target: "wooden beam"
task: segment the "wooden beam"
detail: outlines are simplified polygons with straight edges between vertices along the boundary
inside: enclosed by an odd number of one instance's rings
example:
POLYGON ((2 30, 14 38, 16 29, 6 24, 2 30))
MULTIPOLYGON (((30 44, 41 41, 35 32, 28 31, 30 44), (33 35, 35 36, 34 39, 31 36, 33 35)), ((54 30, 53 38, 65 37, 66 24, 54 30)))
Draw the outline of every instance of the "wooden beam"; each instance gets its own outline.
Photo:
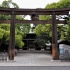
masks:
POLYGON ((8 24, 12 21, 10 20, 0 20, 0 25, 1 23, 4 24, 2 23, 6 24, 4 23, 8 24))
MULTIPOLYGON (((36 15, 52 15, 52 11, 34 11, 36 15)), ((15 10, 15 15, 31 15, 33 11, 28 12, 30 11, 25 11, 17 12, 19 11, 16 12, 15 10)), ((57 11, 56 14, 59 15, 68 15, 68 11, 63 11, 65 12, 61 11, 62 12, 57 11)))
POLYGON ((0 14, 7 15, 11 15, 12 12, 10 11, 0 11, 0 14))
POLYGON ((54 12, 59 11, 67 11, 65 10, 70 11, 70 7, 66 8, 59 8, 47 9, 42 8, 36 9, 31 9, 19 8, 8 8, 0 7, 0 10, 5 11, 13 11, 13 9, 16 11, 29 11, 27 10, 32 11, 47 11, 45 10, 50 11, 56 11, 54 12))
MULTIPOLYGON (((34 20, 36 21, 28 20, 15 20, 15 23, 21 24, 19 23, 26 24, 32 24, 30 23, 39 24, 52 24, 52 20, 34 20)), ((56 24, 67 24, 67 20, 56 20, 56 24)), ((0 24, 6 23, 10 23, 11 20, 0 20, 0 24)))
POLYGON ((11 14, 13 10, 15 13, 15 15, 31 15, 33 11, 34 12, 38 15, 51 15, 53 11, 54 11, 56 15, 67 15, 69 13, 70 9, 70 8, 63 8, 51 9, 23 9, 11 8, 0 8, 0 14, 11 14))
POLYGON ((30 23, 39 24, 47 24, 45 23, 49 24, 52 22, 49 20, 50 21, 46 20, 34 20, 36 21, 30 20, 16 20, 16 23, 21 23, 32 24, 30 23))
MULTIPOLYGON (((31 15, 33 11, 28 12, 30 11, 15 11, 15 15, 31 15)), ((52 15, 52 11, 36 11, 35 14, 38 15, 52 15)), ((57 11, 56 14, 57 15, 68 15, 69 12, 67 11, 63 11, 65 12, 61 11, 62 12, 57 11)), ((10 15, 11 15, 12 12, 7 11, 3 11, 1 12, 0 10, 0 14, 7 15, 5 14, 10 15)))

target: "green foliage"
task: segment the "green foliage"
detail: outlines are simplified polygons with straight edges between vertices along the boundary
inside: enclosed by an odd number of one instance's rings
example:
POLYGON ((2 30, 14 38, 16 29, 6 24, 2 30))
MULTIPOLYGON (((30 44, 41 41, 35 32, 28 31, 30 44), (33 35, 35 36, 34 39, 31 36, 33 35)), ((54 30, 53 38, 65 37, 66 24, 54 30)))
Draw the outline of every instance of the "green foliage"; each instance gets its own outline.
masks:
POLYGON ((61 0, 57 3, 56 8, 63 8, 70 7, 70 0, 61 0))
POLYGON ((17 28, 23 32, 25 34, 29 33, 30 28, 30 24, 16 24, 16 28, 17 28))
POLYGON ((60 1, 56 3, 57 2, 50 3, 52 4, 47 4, 45 8, 47 9, 56 8, 63 8, 70 7, 70 0, 60 0, 60 1))
MULTIPOLYGON (((25 27, 22 32, 21 30, 20 27, 21 26, 28 26, 26 32, 26 33, 29 32, 30 25, 18 24, 16 24, 15 33, 15 47, 23 48, 22 47, 24 44, 22 40, 24 36, 25 38, 25 32, 24 34, 25 30, 24 31, 25 27)), ((2 39, 1 43, 0 44, 1 47, 1 44, 5 44, 9 45, 10 33, 10 24, 0 24, 0 39, 2 39)), ((19 6, 15 3, 11 1, 13 0, 4 0, 0 6, 0 7, 11 8, 11 6, 14 8, 19 8, 19 6)), ((11 19, 11 16, 9 15, 2 15, 1 13, 0 18, 2 20, 7 20, 11 19)), ((24 20, 24 18, 22 16, 16 15, 16 19, 20 20, 24 20)))
MULTIPOLYGON (((62 39, 65 40, 66 38, 70 38, 70 26, 69 28, 70 24, 66 25, 57 25, 57 33, 58 39, 62 39), (68 27, 68 28, 67 29, 67 27, 68 27)), ((56 3, 56 2, 49 4, 46 5, 45 9, 52 9, 55 8, 53 9, 59 8, 63 8, 70 7, 70 0, 60 0, 60 1, 56 3)), ((46 32, 49 36, 47 37, 52 37, 52 32, 48 30, 50 29, 51 31, 51 27, 50 26, 44 27, 43 28, 41 27, 38 27, 38 25, 35 31, 38 36, 39 33, 39 36, 42 32, 43 31, 44 32, 46 32), (44 30, 41 31, 41 28, 44 30), (48 27, 49 27, 49 28, 48 29, 48 27)), ((40 15, 39 19, 42 20, 48 20, 52 18, 50 15, 40 15)), ((70 21, 67 22, 70 23, 70 21)), ((58 16, 58 15, 57 14, 57 16, 58 16)))
MULTIPOLYGON (((56 3, 52 2, 54 3, 48 4, 46 5, 45 9, 57 8, 56 7, 57 3, 56 3)), ((50 15, 40 15, 39 18, 41 20, 48 20, 52 18, 50 15)))
POLYGON ((57 8, 56 5, 57 7, 57 3, 54 2, 50 4, 47 4, 45 8, 48 9, 53 8, 57 8))
POLYGON ((68 22, 67 34, 67 37, 70 41, 70 18, 68 22))
POLYGON ((6 31, 5 30, 4 35, 5 38, 10 37, 10 31, 6 31))
POLYGON ((22 48, 23 45, 24 47, 24 43, 22 41, 22 36, 20 35, 15 35, 15 45, 20 48, 22 48))
POLYGON ((26 34, 28 34, 30 30, 30 24, 24 24, 23 27, 22 31, 26 34))
MULTIPOLYGON (((25 44, 22 42, 22 40, 25 37, 25 33, 28 33, 29 32, 30 26, 29 24, 16 24, 16 28, 15 28, 15 47, 19 47, 19 48, 22 48, 23 45, 25 44), (22 29, 22 31, 21 31, 20 26, 26 27, 22 29)), ((0 46, 1 46, 2 43, 5 44, 9 45, 9 39, 10 39, 10 24, 0 24, 0 39, 2 39, 0 46)), ((13 8, 19 8, 18 5, 16 3, 12 2, 12 0, 8 0, 6 1, 6 0, 2 2, 2 4, 1 7, 5 7, 5 8, 11 8, 11 5, 13 6, 13 8), (10 4, 12 4, 10 5, 10 4)), ((1 20, 8 20, 11 19, 11 16, 10 15, 0 15, 0 18, 1 20)), ((16 19, 18 19, 18 20, 24 20, 24 18, 21 16, 20 15, 16 15, 16 19)))
POLYGON ((4 24, 0 24, 0 38, 2 36, 2 38, 1 38, 2 41, 1 41, 0 46, 3 42, 4 44, 9 43, 9 34, 10 34, 9 30, 5 30, 6 29, 6 23, 4 27, 4 24), (3 26, 2 25, 3 25, 3 26), (5 28, 4 28, 5 27, 5 28))
POLYGON ((35 30, 36 35, 41 35, 41 33, 44 33, 49 34, 50 38, 51 36, 51 25, 50 24, 46 24, 44 25, 40 24, 35 28, 34 32, 35 30))
MULTIPOLYGON (((38 41, 42 39, 41 43, 42 41, 46 43, 46 42, 48 43, 51 42, 51 38, 52 38, 52 28, 50 24, 45 24, 45 25, 40 24, 35 28, 35 32, 37 36, 37 40, 36 40, 37 43, 39 43, 40 41, 38 41), (44 40, 44 41, 43 40, 44 40)), ((65 40, 67 38, 67 28, 68 26, 67 25, 57 25, 57 36, 58 36, 58 39, 62 39, 62 40, 65 40)))
POLYGON ((25 19, 21 16, 19 15, 16 15, 16 19, 20 20, 24 20, 25 19))
POLYGON ((11 1, 13 0, 4 0, 2 3, 1 7, 10 8, 11 6, 11 5, 15 8, 19 8, 19 6, 15 3, 11 1))
MULTIPOLYGON (((52 4, 47 4, 45 7, 45 9, 49 9, 58 8, 63 8, 70 7, 70 0, 60 0, 60 1, 56 3, 57 2, 50 3, 52 4)), ((39 18, 41 20, 47 20, 51 19, 51 16, 49 15, 40 15, 39 18)))
POLYGON ((39 18, 39 20, 48 20, 52 18, 48 15, 47 16, 45 15, 40 15, 39 18))
POLYGON ((61 31, 61 35, 60 39, 65 40, 67 38, 64 36, 64 32, 61 31))
POLYGON ((67 35, 67 29, 68 25, 66 24, 62 25, 57 25, 57 33, 58 39, 60 39, 65 40, 67 35))
POLYGON ((17 35, 21 35, 22 37, 26 37, 25 36, 24 32, 17 30, 17 35))
POLYGON ((38 45, 40 46, 44 46, 46 42, 49 43, 52 36, 51 27, 51 25, 50 24, 46 24, 44 25, 40 24, 34 29, 36 30, 34 30, 37 36, 36 40, 34 41, 37 42, 38 45))
POLYGON ((8 31, 9 29, 10 31, 10 24, 0 24, 0 28, 8 31))
POLYGON ((35 41, 33 41, 37 43, 39 47, 44 46, 45 46, 45 39, 43 39, 46 38, 42 36, 45 34, 38 36, 37 36, 35 41), (43 37, 43 38, 42 38, 42 37, 43 37))
MULTIPOLYGON (((11 1, 13 0, 4 0, 1 5, 1 7, 10 8, 11 8, 11 6, 14 8, 19 8, 19 6, 15 3, 11 1)), ((11 19, 11 16, 9 15, 0 15, 0 19, 2 20, 6 20, 11 19)), ((21 16, 17 16, 19 17, 21 16)), ((20 19, 21 18, 19 18, 19 19, 20 19)))
POLYGON ((7 20, 11 19, 11 16, 9 15, 1 15, 0 13, 0 19, 3 20, 7 20))
POLYGON ((0 28, 0 32, 4 34, 5 32, 5 30, 0 28))
POLYGON ((35 31, 36 35, 40 35, 40 34, 42 31, 41 32, 42 24, 40 24, 35 28, 34 33, 35 31))
MULTIPOLYGON (((8 24, 0 24, 0 39, 2 39, 2 43, 7 44, 9 45, 10 33, 10 25, 8 24)), ((23 36, 24 38, 24 33, 18 30, 20 29, 16 28, 15 33, 16 34, 15 37, 15 47, 16 47, 23 48, 21 47, 25 44, 22 42, 23 36)))
POLYGON ((4 38, 3 37, 3 33, 0 32, 0 39, 4 38))

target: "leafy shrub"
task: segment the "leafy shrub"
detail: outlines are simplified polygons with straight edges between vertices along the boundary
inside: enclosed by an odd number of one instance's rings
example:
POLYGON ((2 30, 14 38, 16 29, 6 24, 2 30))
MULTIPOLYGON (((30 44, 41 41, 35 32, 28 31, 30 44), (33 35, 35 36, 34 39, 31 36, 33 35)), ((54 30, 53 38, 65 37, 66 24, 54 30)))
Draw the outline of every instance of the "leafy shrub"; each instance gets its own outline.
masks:
MULTIPOLYGON (((10 33, 10 25, 8 24, 0 24, 0 41, 1 41, 0 45, 1 47, 1 44, 4 44, 9 46, 10 33), (2 39, 3 40, 1 40, 1 39, 2 39)), ((15 47, 21 48, 25 45, 24 44, 22 40, 25 34, 22 32, 18 30, 20 29, 16 28, 15 33, 15 47)))

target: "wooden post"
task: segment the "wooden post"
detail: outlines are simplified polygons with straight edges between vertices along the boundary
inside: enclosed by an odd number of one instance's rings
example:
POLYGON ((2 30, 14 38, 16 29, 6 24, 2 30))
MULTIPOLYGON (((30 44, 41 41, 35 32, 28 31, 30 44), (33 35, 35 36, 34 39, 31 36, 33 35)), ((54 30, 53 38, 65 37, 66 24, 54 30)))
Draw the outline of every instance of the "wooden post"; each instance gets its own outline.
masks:
POLYGON ((57 32, 56 19, 56 15, 54 11, 52 14, 52 54, 53 60, 58 60, 59 58, 59 53, 57 43, 57 32))
POLYGON ((10 31, 10 39, 9 52, 9 60, 14 60, 14 54, 15 42, 15 16, 13 11, 11 17, 11 18, 10 31))

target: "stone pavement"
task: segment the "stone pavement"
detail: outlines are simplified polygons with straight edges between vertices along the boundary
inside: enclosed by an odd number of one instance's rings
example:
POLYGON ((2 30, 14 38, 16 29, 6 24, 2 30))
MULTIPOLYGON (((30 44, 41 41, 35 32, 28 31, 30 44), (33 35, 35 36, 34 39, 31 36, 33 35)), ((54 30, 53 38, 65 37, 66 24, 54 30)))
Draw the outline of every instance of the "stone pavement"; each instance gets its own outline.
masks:
POLYGON ((16 57, 15 55, 14 61, 0 61, 0 66, 70 66, 70 62, 66 62, 65 60, 65 62, 57 61, 52 61, 51 62, 52 58, 51 54, 43 53, 28 53, 24 52, 26 53, 18 53, 16 57))
POLYGON ((0 70, 70 70, 70 67, 68 66, 0 66, 0 70))

